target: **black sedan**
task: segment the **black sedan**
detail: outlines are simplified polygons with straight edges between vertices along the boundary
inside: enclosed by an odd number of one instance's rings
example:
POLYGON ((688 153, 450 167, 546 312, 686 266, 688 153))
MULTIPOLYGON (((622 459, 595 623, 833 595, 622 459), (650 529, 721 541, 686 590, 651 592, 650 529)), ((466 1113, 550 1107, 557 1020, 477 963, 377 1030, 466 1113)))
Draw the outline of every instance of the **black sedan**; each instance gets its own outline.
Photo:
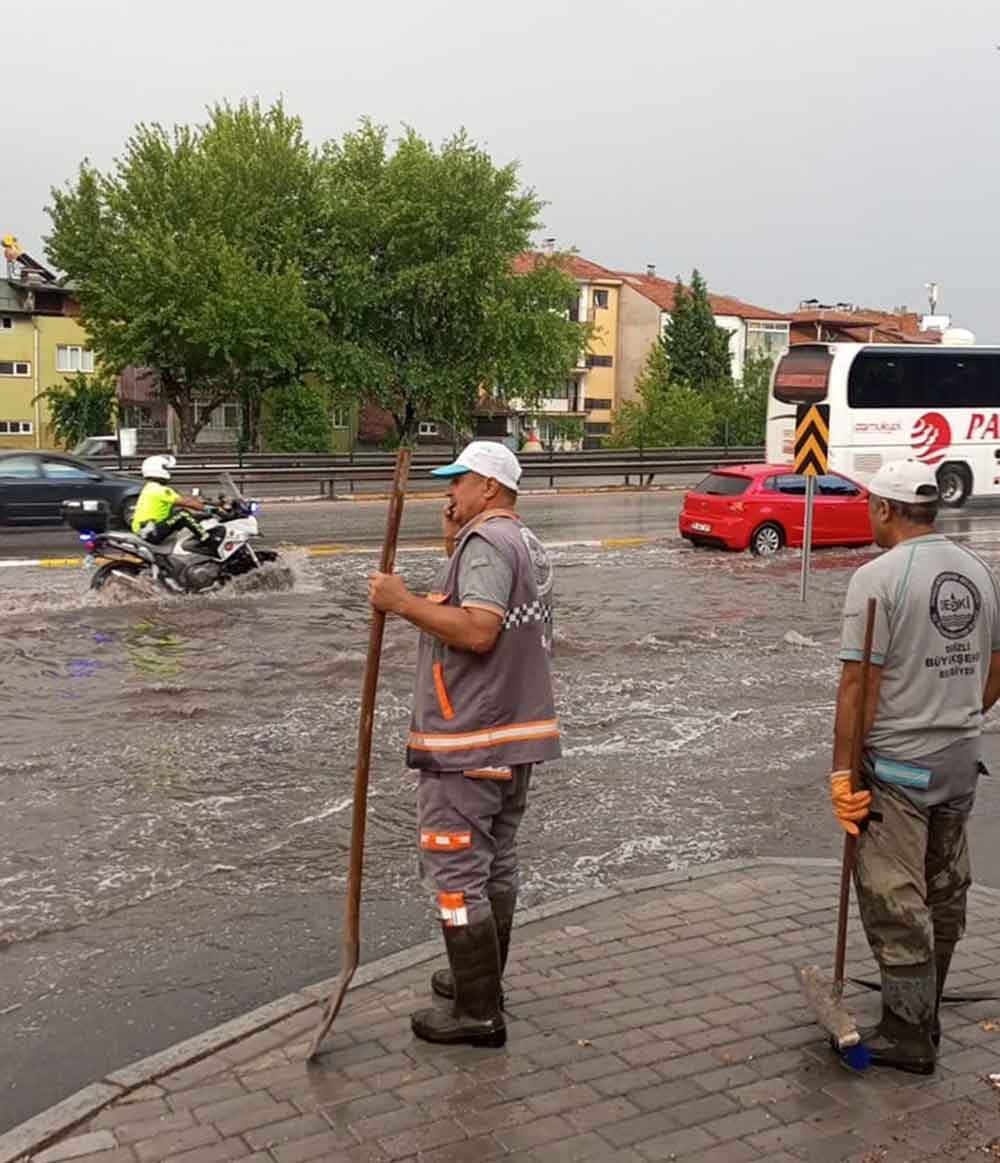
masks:
POLYGON ((100 470, 83 461, 64 453, 43 451, 0 451, 0 525, 33 525, 62 523, 62 501, 77 499, 102 499, 110 505, 113 523, 128 526, 143 482, 139 479, 100 470))

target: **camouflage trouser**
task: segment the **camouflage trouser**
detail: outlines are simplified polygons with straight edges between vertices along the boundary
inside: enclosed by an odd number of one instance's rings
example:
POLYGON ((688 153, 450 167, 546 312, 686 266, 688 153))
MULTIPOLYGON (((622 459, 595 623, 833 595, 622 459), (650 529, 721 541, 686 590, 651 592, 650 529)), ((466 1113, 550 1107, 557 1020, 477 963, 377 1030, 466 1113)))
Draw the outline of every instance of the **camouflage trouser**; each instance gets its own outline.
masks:
POLYGON ((922 964, 933 958, 935 943, 955 943, 963 936, 965 926, 967 890, 972 882, 966 828, 969 813, 967 800, 958 808, 953 803, 920 808, 897 790, 875 782, 872 786, 872 815, 858 845, 855 884, 864 928, 876 960, 884 966, 905 966, 922 964))
POLYGON ((421 878, 435 895, 445 925, 461 925, 477 922, 491 915, 490 898, 499 893, 516 891, 518 874, 515 836, 526 806, 532 764, 505 769, 485 769, 472 772, 420 772, 418 792, 418 817, 421 878))

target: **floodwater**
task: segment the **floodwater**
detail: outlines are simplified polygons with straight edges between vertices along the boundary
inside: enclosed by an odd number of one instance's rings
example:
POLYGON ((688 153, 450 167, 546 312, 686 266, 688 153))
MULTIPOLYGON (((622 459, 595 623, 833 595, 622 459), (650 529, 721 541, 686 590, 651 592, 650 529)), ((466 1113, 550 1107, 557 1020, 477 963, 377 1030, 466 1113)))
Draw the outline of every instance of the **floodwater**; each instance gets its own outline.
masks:
MULTIPOLYGON (((336 970, 348 847, 357 719, 368 623, 364 581, 374 559, 360 554, 311 559, 293 552, 285 569, 242 591, 207 598, 156 598, 129 590, 91 596, 83 574, 9 570, 0 579, 0 706, 4 725, 0 764, 0 1131, 113 1068, 336 970)), ((554 554, 557 571, 556 685, 565 738, 564 759, 538 770, 522 835, 523 897, 528 904, 617 879, 752 853, 833 855, 839 844, 826 797, 839 610, 848 577, 869 551, 817 553, 809 600, 799 605, 797 553, 766 561, 667 543, 633 550, 565 549, 554 554)), ((415 780, 402 763, 416 633, 400 621, 387 626, 375 728, 363 920, 366 960, 432 934, 433 921, 416 879, 414 833, 415 780)), ((399 569, 415 589, 428 588, 437 558, 424 552, 401 555, 399 569)), ((989 817, 998 800, 990 787, 980 799, 989 817)))

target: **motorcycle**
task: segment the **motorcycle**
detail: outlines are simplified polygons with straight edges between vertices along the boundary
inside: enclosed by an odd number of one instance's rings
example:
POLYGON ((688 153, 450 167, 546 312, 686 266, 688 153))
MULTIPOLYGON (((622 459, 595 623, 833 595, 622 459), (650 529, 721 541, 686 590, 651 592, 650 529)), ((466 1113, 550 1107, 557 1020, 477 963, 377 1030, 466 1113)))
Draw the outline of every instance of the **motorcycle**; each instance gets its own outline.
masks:
POLYGON ((279 554, 273 550, 253 547, 250 540, 259 536, 258 502, 243 498, 229 480, 231 497, 220 496, 218 503, 208 507, 208 515, 199 521, 208 538, 200 540, 187 528, 180 529, 160 544, 152 544, 136 534, 108 529, 110 515, 106 502, 86 500, 63 502, 63 519, 78 532, 85 552, 84 567, 93 571, 89 588, 99 591, 113 579, 148 580, 167 592, 183 594, 202 593, 225 585, 233 579, 279 561, 279 554))

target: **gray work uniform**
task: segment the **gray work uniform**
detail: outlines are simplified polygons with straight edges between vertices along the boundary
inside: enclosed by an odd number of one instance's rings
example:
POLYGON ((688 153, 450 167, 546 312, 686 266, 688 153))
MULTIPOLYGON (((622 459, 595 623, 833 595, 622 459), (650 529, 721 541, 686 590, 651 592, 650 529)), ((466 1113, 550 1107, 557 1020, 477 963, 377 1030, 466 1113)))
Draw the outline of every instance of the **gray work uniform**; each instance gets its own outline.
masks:
POLYGON ((990 568, 977 555, 936 532, 904 541, 858 570, 851 580, 845 604, 841 661, 861 661, 868 598, 875 597, 878 605, 871 660, 881 668, 881 682, 873 726, 866 737, 863 775, 872 795, 871 813, 858 845, 855 880, 863 923, 877 961, 886 966, 922 965, 933 956, 935 944, 954 944, 964 934, 967 893, 971 880, 966 823, 973 804, 979 772, 983 699, 992 653, 1000 649, 1000 590, 990 568))
POLYGON ((437 897, 442 921, 448 926, 475 923, 491 914, 490 898, 516 891, 518 878, 516 835, 524 812, 534 763, 559 755, 559 730, 554 710, 550 666, 552 623, 552 566, 540 542, 512 515, 495 513, 460 532, 454 556, 440 570, 431 599, 465 607, 488 609, 500 619, 500 637, 489 654, 479 655, 449 647, 425 632, 421 637, 407 762, 419 769, 418 813, 421 877, 437 897))

